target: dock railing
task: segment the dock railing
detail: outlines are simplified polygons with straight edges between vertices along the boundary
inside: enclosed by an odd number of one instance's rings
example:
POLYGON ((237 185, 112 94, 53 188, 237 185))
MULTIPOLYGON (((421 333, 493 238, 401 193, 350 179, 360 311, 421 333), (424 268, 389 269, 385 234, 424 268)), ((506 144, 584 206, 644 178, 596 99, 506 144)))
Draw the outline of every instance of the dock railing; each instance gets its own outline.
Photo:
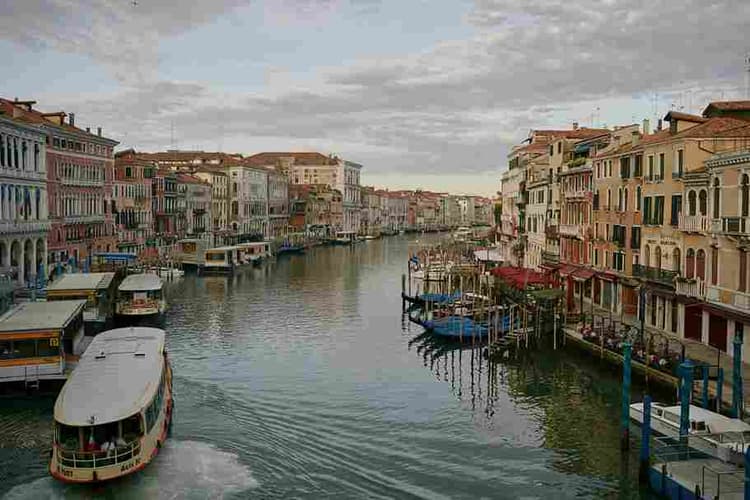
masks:
POLYGON ((733 468, 730 470, 720 470, 709 465, 703 465, 701 469, 701 492, 707 492, 707 487, 714 494, 713 498, 721 498, 721 493, 742 493, 744 490, 744 471, 733 468), (715 483, 711 478, 715 478, 715 483))

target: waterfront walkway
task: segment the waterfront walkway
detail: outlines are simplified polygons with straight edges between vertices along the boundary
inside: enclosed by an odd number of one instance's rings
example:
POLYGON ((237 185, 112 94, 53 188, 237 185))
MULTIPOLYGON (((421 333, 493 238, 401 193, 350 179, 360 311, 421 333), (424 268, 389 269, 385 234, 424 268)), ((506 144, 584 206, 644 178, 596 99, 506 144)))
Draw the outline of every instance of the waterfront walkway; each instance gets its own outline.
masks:
MULTIPOLYGON (((682 339, 675 335, 646 326, 646 331, 669 339, 671 345, 681 344, 685 347, 685 357, 714 366, 722 366, 724 373, 724 382, 722 392, 722 401, 725 406, 732 407, 732 385, 733 359, 729 354, 715 347, 689 339, 682 339)), ((743 399, 745 415, 750 415, 750 363, 747 362, 750 357, 750 352, 743 352, 742 374, 743 382, 743 399)), ((611 315, 612 320, 619 321, 623 324, 631 327, 640 328, 640 324, 632 317, 611 315)), ((566 335, 580 339, 580 323, 565 326, 566 335)), ((602 317, 610 317, 610 312, 595 305, 593 309, 594 315, 602 317)), ((712 380, 709 384, 709 397, 714 397, 716 393, 716 382, 712 380)), ((591 310, 590 303, 585 303, 584 309, 588 318, 590 318, 591 310)), ((727 349, 733 349, 730 344, 727 349)))

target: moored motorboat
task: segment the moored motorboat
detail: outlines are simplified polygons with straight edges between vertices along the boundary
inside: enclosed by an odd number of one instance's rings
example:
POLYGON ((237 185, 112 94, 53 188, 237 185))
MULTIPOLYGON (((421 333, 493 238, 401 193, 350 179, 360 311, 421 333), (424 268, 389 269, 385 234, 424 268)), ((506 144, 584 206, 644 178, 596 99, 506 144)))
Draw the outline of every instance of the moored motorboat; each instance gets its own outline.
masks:
POLYGON ((62 389, 55 403, 53 448, 49 467, 50 475, 59 480, 72 483, 94 483, 114 479, 141 470, 154 459, 167 438, 172 416, 173 401, 172 390, 172 374, 165 347, 165 331, 156 328, 130 327, 107 331, 96 336, 62 389))
MULTIPOLYGON (((689 411, 689 422, 688 433, 690 437, 690 446, 706 454, 727 462, 738 464, 744 464, 744 454, 750 444, 750 425, 739 419, 727 417, 715 412, 690 404, 689 411)), ((667 437, 680 437, 680 419, 681 405, 669 406, 654 402, 651 406, 651 427, 653 431, 667 437)), ((643 425, 643 403, 632 403, 629 410, 630 418, 639 424, 643 425)))

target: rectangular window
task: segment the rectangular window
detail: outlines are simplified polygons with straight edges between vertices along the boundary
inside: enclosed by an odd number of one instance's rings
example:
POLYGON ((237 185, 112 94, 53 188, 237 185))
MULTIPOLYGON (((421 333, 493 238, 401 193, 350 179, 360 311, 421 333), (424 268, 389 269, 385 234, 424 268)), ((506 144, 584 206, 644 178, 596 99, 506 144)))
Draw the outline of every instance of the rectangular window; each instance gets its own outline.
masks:
POLYGON ((718 281, 718 248, 712 246, 711 251, 711 279, 712 285, 717 285, 718 281))
POLYGON ((641 228, 637 226, 633 226, 631 229, 631 249, 640 249, 641 228))
POLYGON ((630 156, 620 158, 620 176, 622 179, 626 179, 630 178, 630 156))
POLYGON ((671 304, 671 331, 674 333, 678 332, 677 331, 678 315, 678 308, 677 301, 672 299, 671 304))
POLYGON ((684 171, 684 151, 681 149, 677 151, 677 171, 679 176, 683 176, 682 175, 684 171))
POLYGON ((654 159, 653 155, 649 155, 651 156, 648 156, 648 162, 647 179, 649 180, 653 180, 654 176, 654 159))
POLYGON ((560 142, 562 141, 558 142, 558 145, 557 150, 558 154, 562 153, 562 142, 560 142))
POLYGON ((37 356, 44 357, 59 356, 60 354, 59 340, 56 338, 50 338, 48 339, 41 339, 37 340, 37 356))
POLYGON ((679 216, 681 212, 682 208, 682 195, 673 195, 672 198, 671 214, 670 221, 670 225, 674 226, 678 225, 679 216))
POLYGON ((652 224, 652 208, 651 201, 652 201, 651 197, 644 197, 643 200, 643 220, 644 224, 648 225, 652 224))
POLYGON ((657 225, 662 225, 664 221, 664 196, 656 196, 654 200, 654 210, 655 212, 654 217, 657 225))
POLYGON ((635 155, 635 159, 634 172, 633 176, 636 177, 641 177, 642 175, 642 163, 643 155, 639 154, 640 155, 635 155))
POLYGON ((665 154, 660 152, 659 157, 659 180, 663 180, 664 179, 665 167, 665 154))
POLYGON ((594 251, 594 265, 597 266, 599 265, 599 251, 600 250, 596 249, 594 251))

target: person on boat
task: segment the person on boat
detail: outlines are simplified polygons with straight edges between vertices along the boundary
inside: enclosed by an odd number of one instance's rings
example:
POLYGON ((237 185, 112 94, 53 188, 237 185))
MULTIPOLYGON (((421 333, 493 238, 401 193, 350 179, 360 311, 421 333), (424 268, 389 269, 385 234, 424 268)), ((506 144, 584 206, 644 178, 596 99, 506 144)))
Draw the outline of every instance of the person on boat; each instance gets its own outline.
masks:
POLYGON ((93 428, 92 431, 90 435, 90 437, 84 449, 84 451, 92 452, 97 451, 99 451, 99 447, 96 442, 94 437, 93 428))

